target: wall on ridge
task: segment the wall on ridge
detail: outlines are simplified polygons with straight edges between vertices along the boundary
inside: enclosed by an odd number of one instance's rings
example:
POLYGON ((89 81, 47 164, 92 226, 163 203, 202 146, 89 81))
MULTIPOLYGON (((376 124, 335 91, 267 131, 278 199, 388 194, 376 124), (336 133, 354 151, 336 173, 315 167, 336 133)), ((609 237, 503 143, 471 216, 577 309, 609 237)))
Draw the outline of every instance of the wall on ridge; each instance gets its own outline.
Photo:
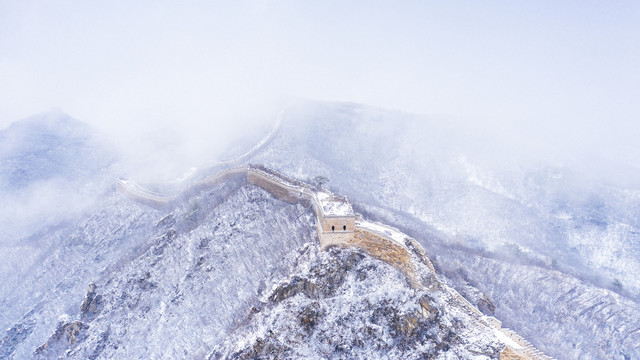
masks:
POLYGON ((348 247, 352 246, 352 243, 354 235, 354 231, 324 232, 321 225, 322 221, 317 218, 317 230, 320 243, 322 249, 325 250, 332 246, 339 246, 348 247))
POLYGON ((304 201, 314 206, 317 219, 316 225, 321 247, 326 249, 332 246, 351 247, 356 247, 373 257, 386 262, 403 271, 408 277, 412 283, 417 283, 417 276, 411 261, 411 257, 407 249, 381 236, 355 227, 355 217, 335 218, 323 218, 319 207, 312 195, 307 193, 304 189, 298 189, 284 184, 276 179, 266 175, 259 171, 250 169, 247 173, 247 181, 266 190, 278 199, 291 203, 296 203, 304 201), (331 231, 331 225, 336 226, 336 231, 331 231), (347 226, 347 231, 342 230, 343 225, 347 226))
POLYGON ((499 359, 502 360, 530 360, 530 358, 517 352, 517 351, 512 348, 508 346, 507 346, 501 351, 499 359))
POLYGON ((196 184, 190 187, 178 195, 176 198, 188 198, 206 189, 220 184, 224 182, 230 182, 243 183, 247 181, 247 167, 239 167, 223 171, 208 177, 196 184))
POLYGON ((325 232, 346 232, 343 230, 343 226, 346 226, 346 231, 351 232, 355 231, 355 216, 335 216, 331 217, 325 217, 321 219, 321 230, 325 232), (333 225, 334 229, 331 229, 333 225))
POLYGON ((140 192, 136 191, 128 186, 126 182, 119 180, 117 184, 117 189, 128 198, 135 201, 143 204, 157 209, 161 209, 165 208, 168 204, 170 199, 154 196, 140 192))
POLYGON ((279 179, 279 174, 273 174, 247 166, 243 166, 235 168, 228 169, 206 178, 202 181, 188 188, 175 198, 170 200, 163 199, 159 200, 141 190, 137 191, 120 182, 118 185, 120 190, 128 197, 136 201, 159 208, 165 207, 171 202, 189 197, 208 188, 224 182, 247 183, 260 187, 270 193, 276 198, 289 203, 302 203, 306 206, 313 206, 316 217, 316 225, 321 247, 326 249, 332 246, 355 247, 376 258, 386 262, 400 269, 414 282, 416 278, 415 270, 411 264, 411 257, 407 249, 392 241, 377 234, 356 228, 355 223, 355 217, 324 218, 317 199, 310 190, 302 187, 285 183, 285 179, 279 179), (332 225, 336 226, 336 231, 331 230, 332 225), (343 230, 342 225, 347 226, 347 231, 343 230))
POLYGON ((278 199, 282 200, 289 203, 297 203, 303 200, 309 201, 308 197, 303 192, 290 189, 271 177, 264 176, 260 172, 249 170, 247 173, 247 181, 251 184, 261 187, 278 199))
MULTIPOLYGON (((165 208, 176 199, 186 198, 201 191, 224 182, 232 182, 237 184, 248 183, 262 188, 278 199, 294 204, 302 202, 306 206, 313 206, 316 217, 316 225, 321 247, 326 249, 332 246, 359 248, 368 255, 392 265, 404 273, 412 286, 420 286, 420 280, 412 259, 412 253, 435 274, 435 270, 423 248, 413 239, 406 237, 403 245, 374 231, 355 225, 355 217, 323 217, 317 197, 311 188, 307 185, 266 168, 251 166, 242 166, 225 170, 208 177, 184 191, 175 198, 166 198, 124 181, 119 181, 117 187, 128 198, 156 208, 165 208), (336 226, 337 231, 331 231, 331 225, 336 226), (347 225, 347 231, 342 230, 343 225, 347 225)), ((521 349, 506 347, 500 355, 500 359, 550 359, 518 335, 507 329, 502 329, 503 333, 520 345, 521 349)), ((499 329, 501 324, 497 319, 486 317, 455 290, 452 293, 470 310, 489 324, 499 329)))
POLYGON ((413 266, 410 254, 407 249, 394 242, 374 233, 361 229, 357 228, 354 232, 342 238, 338 236, 328 239, 331 243, 329 246, 352 247, 358 248, 373 257, 388 263, 402 271, 408 278, 412 285, 418 285, 417 275, 413 266))

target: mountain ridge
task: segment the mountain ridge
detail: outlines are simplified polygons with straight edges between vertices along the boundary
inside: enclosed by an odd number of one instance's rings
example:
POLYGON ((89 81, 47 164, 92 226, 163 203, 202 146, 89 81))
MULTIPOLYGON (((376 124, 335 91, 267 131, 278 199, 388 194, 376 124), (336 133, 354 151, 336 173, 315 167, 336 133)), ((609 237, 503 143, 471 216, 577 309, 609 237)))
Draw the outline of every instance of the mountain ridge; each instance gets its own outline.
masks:
MULTIPOLYGON (((298 179, 328 178, 331 191, 348 195, 355 210, 372 220, 389 224, 414 238, 427 251, 442 282, 454 288, 486 316, 494 315, 552 356, 575 358, 634 358, 638 333, 634 333, 640 308, 632 299, 638 284, 632 278, 638 263, 634 260, 635 198, 620 199, 630 189, 614 187, 605 192, 588 184, 567 193, 576 177, 562 177, 566 170, 503 173, 469 155, 462 162, 459 153, 465 151, 443 124, 355 104, 299 103, 283 113, 277 132, 245 161, 260 163, 298 179), (616 259, 607 269, 599 271, 610 259, 616 259), (590 268, 593 278, 582 275, 590 268), (535 205, 536 212, 527 208, 527 204, 535 205)), ((56 332, 56 318, 64 313, 60 334, 90 334, 92 341, 49 348, 89 357, 102 344, 116 347, 118 337, 105 326, 106 314, 88 330, 73 321, 83 321, 79 308, 89 283, 97 285, 96 295, 119 293, 138 283, 143 285, 133 292, 144 298, 151 289, 144 272, 105 287, 108 276, 117 276, 129 263, 137 261, 141 270, 157 262, 167 252, 155 246, 175 236, 190 250, 186 253, 192 265, 199 263, 200 241, 215 242, 209 234, 198 240, 187 235, 202 227, 203 199, 217 201, 234 193, 232 183, 192 188, 175 202, 172 215, 167 218, 167 210, 148 208, 113 194, 114 186, 99 192, 101 201, 72 216, 72 221, 38 234, 30 244, 3 246, 4 257, 14 254, 22 260, 5 262, 0 269, 7 280, 0 288, 2 313, 7 314, 2 324, 7 330, 0 346, 3 351, 10 349, 19 358, 27 356, 56 332), (182 228, 160 232, 160 228, 175 221, 182 228), (110 341, 100 343, 98 334, 110 334, 110 341), (68 270, 45 275, 44 268, 68 270), (112 254, 101 247, 108 244, 113 247, 112 254), (59 301, 48 298, 52 294, 62 297, 59 301), (139 256, 150 253, 144 261, 139 256), (22 275, 26 283, 19 284, 22 275)), ((214 341, 205 331, 206 344, 198 354, 206 358, 221 337, 214 341)), ((269 233, 273 224, 263 222, 256 208, 246 213, 269 233)), ((239 197, 235 203, 221 206, 231 214, 245 209, 239 197)), ((265 201, 256 191, 246 189, 249 201, 265 201)), ((268 275, 270 281, 288 278, 292 274, 268 275)), ((286 214, 291 220, 303 213, 302 209, 286 214)), ((107 178, 112 185, 113 177, 104 172, 95 176, 107 178)), ((240 339, 247 329, 228 336, 240 339)), ((298 230, 295 220, 286 226, 298 230)), ((118 350, 103 350, 101 357, 118 350)), ((158 186, 154 191, 178 187, 158 186)), ((320 277, 310 276, 307 280, 320 281, 320 277)), ((258 286, 264 297, 268 289, 258 286)), ((271 312, 260 319, 273 319, 271 312)), ((184 345, 173 344, 171 352, 184 345)), ((244 315, 235 313, 241 323, 244 315)))
MULTIPOLYGON (((384 225, 364 221, 361 216, 357 215, 355 235, 345 239, 346 234, 334 241, 327 239, 323 245, 323 237, 324 231, 318 225, 318 236, 322 247, 335 246, 348 248, 354 247, 373 257, 383 261, 397 268, 404 273, 412 287, 419 288, 425 286, 425 281, 435 281, 443 286, 437 279, 434 268, 423 249, 415 240, 408 237, 396 229, 384 225), (425 280, 425 275, 418 271, 418 263, 423 263, 435 280, 425 280)), ((324 216, 321 210, 324 206, 314 193, 324 191, 290 178, 260 165, 250 165, 227 169, 210 176, 192 187, 201 189, 205 186, 216 185, 228 180, 232 176, 231 181, 237 181, 238 175, 242 175, 249 183, 264 189, 280 200, 291 202, 300 202, 300 197, 293 194, 308 196, 316 214, 318 224, 324 222, 324 216)), ((493 317, 486 317, 455 290, 448 289, 470 311, 480 317, 479 321, 488 326, 494 326, 508 338, 511 345, 504 351, 518 355, 525 359, 549 359, 514 332, 507 329, 501 329, 501 322, 493 317)), ((119 189, 127 196, 144 204, 150 204, 160 206, 167 206, 175 199, 146 191, 138 186, 132 186, 127 182, 120 181, 119 189), (158 201, 165 198, 164 203, 158 201)))

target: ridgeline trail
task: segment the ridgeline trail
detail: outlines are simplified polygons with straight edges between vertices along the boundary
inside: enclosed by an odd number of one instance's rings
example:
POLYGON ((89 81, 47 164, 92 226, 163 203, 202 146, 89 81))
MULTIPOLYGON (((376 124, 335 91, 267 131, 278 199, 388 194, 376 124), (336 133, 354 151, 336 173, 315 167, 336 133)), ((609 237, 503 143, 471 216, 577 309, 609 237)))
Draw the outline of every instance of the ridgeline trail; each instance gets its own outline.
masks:
POLYGON ((361 216, 354 213, 347 198, 336 196, 327 190, 318 188, 258 164, 248 164, 229 168, 218 172, 188 187, 179 194, 172 196, 160 194, 146 189, 131 180, 118 180, 118 189, 128 198, 150 206, 169 210, 184 194, 192 194, 224 182, 241 180, 264 189, 278 199, 291 203, 306 202, 312 207, 316 216, 317 232, 321 247, 325 249, 334 246, 357 248, 373 257, 391 264, 405 274, 410 284, 414 287, 425 286, 425 276, 433 276, 440 287, 446 287, 451 295, 451 301, 461 305, 479 321, 491 328, 497 338, 507 345, 501 354, 501 359, 550 359, 526 340, 510 329, 502 328, 500 321, 492 316, 486 316, 454 289, 438 280, 433 266, 422 246, 415 240, 393 227, 379 223, 366 221, 361 216), (426 265, 429 274, 421 274, 417 262, 426 265))
POLYGON ((440 287, 446 287, 452 296, 451 301, 459 304, 483 324, 489 326, 495 334, 506 346, 500 355, 501 359, 547 360, 552 358, 545 355, 531 344, 512 330, 503 327, 499 320, 491 316, 486 316, 454 289, 438 280, 435 270, 424 249, 418 242, 394 227, 375 222, 366 221, 358 214, 354 213, 351 205, 346 197, 337 196, 327 190, 316 187, 259 164, 240 165, 271 141, 280 130, 286 107, 280 111, 271 131, 248 151, 234 158, 220 161, 210 161, 192 168, 186 173, 169 183, 174 186, 186 184, 201 175, 216 169, 223 169, 183 189, 175 195, 168 195, 148 190, 130 179, 119 179, 117 185, 118 190, 130 199, 152 207, 169 210, 179 199, 224 182, 241 180, 262 188, 278 199, 291 203, 305 202, 312 207, 315 214, 318 238, 323 249, 335 246, 357 248, 373 257, 386 262, 397 268, 405 274, 410 284, 414 287, 424 286, 424 276, 432 276, 440 287), (420 274, 418 263, 425 264, 429 274, 420 274))

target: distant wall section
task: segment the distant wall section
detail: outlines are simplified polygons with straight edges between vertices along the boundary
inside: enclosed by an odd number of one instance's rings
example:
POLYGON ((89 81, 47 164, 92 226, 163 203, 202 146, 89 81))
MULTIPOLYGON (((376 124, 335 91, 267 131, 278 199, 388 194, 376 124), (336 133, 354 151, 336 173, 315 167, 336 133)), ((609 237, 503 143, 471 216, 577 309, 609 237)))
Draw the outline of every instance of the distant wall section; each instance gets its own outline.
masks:
POLYGON ((282 200, 289 203, 297 203, 304 198, 308 198, 302 191, 286 185, 274 178, 266 175, 260 172, 251 170, 247 172, 247 181, 251 184, 261 187, 278 199, 282 200))

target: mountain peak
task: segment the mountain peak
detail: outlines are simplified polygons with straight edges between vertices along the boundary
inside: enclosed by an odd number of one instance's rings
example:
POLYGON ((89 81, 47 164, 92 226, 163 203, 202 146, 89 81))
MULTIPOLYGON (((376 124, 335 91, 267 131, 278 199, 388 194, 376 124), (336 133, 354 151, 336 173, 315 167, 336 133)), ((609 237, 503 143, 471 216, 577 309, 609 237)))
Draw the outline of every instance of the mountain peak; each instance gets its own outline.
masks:
POLYGON ((46 134, 64 138, 79 137, 84 137, 89 135, 94 132, 91 126, 70 116, 59 109, 55 109, 50 111, 34 115, 14 122, 6 129, 0 132, 2 134, 6 135, 32 136, 40 134, 46 134))

